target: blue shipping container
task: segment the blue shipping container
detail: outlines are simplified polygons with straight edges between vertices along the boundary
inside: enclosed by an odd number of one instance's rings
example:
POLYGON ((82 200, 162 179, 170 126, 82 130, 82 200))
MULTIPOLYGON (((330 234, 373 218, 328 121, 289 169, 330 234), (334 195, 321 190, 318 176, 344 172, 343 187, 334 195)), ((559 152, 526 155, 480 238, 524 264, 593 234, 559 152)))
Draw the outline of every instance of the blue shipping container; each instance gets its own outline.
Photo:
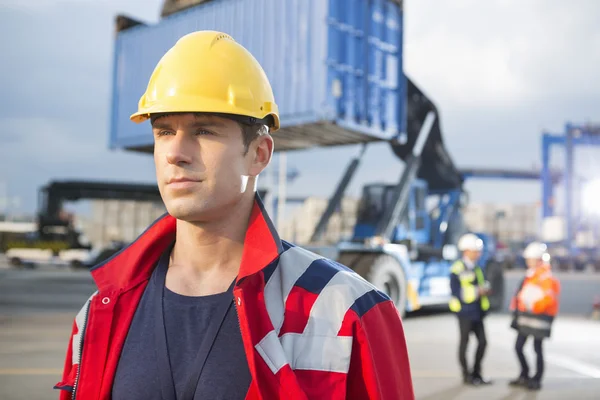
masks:
POLYGON ((229 34, 251 52, 262 65, 271 82, 281 115, 282 131, 275 135, 276 151, 358 143, 390 139, 405 131, 405 81, 402 69, 402 12, 400 0, 214 0, 182 11, 165 18, 155 25, 138 25, 118 33, 115 41, 110 147, 142 151, 151 151, 153 141, 148 124, 136 125, 128 117, 137 110, 137 104, 146 87, 153 69, 162 56, 183 35, 198 30, 218 30, 229 34))

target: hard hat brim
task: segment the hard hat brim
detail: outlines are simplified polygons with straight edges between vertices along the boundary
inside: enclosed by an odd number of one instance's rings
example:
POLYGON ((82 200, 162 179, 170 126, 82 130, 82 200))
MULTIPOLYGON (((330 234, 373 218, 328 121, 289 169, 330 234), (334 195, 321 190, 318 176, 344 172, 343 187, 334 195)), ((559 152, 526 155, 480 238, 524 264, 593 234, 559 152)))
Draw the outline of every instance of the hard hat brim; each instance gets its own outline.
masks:
POLYGON ((237 106, 227 102, 206 98, 201 98, 197 96, 185 96, 180 95, 171 97, 171 101, 164 99, 159 102, 152 104, 147 104, 129 117, 135 123, 142 123, 149 119, 152 114, 167 113, 194 113, 198 112, 205 113, 230 114, 251 117, 258 119, 265 119, 271 116, 273 123, 269 127, 269 132, 274 132, 280 129, 280 122, 276 103, 267 103, 263 105, 263 111, 257 113, 237 106))

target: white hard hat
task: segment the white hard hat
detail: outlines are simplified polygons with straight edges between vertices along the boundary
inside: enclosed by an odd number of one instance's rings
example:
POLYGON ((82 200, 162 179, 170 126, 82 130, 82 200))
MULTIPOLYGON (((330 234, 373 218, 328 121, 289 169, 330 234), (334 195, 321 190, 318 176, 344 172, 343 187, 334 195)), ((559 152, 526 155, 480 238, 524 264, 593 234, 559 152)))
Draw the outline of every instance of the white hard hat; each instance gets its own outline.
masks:
POLYGON ((550 257, 548 253, 546 244, 539 242, 531 242, 525 249, 522 256, 526 259, 538 259, 548 261, 550 257))
POLYGON ((467 233, 460 238, 458 242, 458 249, 461 251, 469 250, 474 251, 483 251, 483 241, 476 235, 471 233, 467 233))

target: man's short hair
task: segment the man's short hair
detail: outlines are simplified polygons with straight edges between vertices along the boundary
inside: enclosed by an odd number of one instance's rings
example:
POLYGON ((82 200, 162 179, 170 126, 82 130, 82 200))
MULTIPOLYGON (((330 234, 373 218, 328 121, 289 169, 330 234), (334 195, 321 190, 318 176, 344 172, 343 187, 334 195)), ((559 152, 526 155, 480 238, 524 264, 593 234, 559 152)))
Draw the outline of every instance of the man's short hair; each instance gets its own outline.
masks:
POLYGON ((248 152, 250 144, 256 139, 261 136, 267 135, 270 132, 267 126, 263 124, 259 124, 249 125, 239 122, 238 121, 238 125, 240 126, 242 133, 245 150, 245 154, 248 152))

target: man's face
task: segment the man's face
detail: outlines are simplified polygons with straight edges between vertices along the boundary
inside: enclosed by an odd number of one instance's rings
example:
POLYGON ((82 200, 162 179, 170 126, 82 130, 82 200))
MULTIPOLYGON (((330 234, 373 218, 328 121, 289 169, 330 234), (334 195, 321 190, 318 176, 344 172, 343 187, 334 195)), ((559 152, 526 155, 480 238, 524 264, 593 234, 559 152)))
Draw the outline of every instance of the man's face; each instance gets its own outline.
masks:
POLYGON ((530 269, 534 269, 538 267, 541 263, 541 260, 533 258, 529 258, 525 260, 526 262, 527 267, 530 269))
POLYGON ((475 263, 478 261, 481 256, 481 252, 480 251, 470 250, 466 250, 464 253, 465 256, 471 261, 475 263))
POLYGON ((217 220, 227 215, 247 195, 254 192, 257 175, 268 165, 272 154, 272 139, 268 135, 260 137, 251 143, 247 153, 244 144, 241 127, 235 121, 219 117, 194 114, 167 115, 156 119, 152 125, 154 137, 154 156, 158 186, 163 200, 169 213, 176 218, 191 222, 204 222, 217 220))

